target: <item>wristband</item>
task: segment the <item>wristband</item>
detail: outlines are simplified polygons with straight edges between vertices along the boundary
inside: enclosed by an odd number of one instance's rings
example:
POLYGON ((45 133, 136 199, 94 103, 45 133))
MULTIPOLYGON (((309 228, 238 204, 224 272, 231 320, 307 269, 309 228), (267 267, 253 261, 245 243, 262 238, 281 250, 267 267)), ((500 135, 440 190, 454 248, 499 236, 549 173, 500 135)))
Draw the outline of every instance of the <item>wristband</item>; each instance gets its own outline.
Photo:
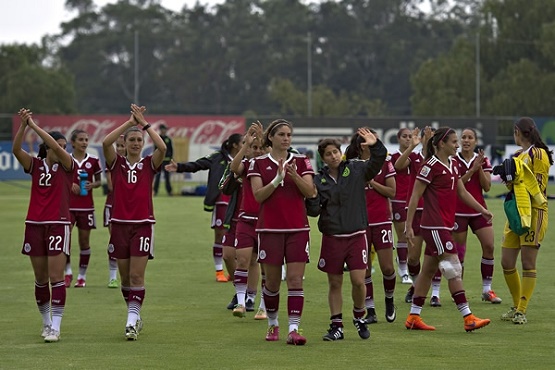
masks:
POLYGON ((142 130, 144 131, 149 130, 147 129, 151 127, 151 124, 148 123, 147 125, 143 126, 142 130))
POLYGON ((283 181, 285 174, 284 172, 278 172, 275 177, 271 182, 272 186, 275 188, 277 188, 282 181, 283 181))

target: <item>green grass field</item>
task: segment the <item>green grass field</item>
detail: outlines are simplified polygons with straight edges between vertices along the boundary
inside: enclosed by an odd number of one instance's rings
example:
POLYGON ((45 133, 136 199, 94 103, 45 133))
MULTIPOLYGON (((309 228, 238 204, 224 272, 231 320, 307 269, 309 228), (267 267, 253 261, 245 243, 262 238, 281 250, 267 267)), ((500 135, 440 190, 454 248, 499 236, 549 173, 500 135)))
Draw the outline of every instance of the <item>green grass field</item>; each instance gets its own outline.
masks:
MULTIPOLYGON (((28 258, 20 254, 30 184, 26 182, 0 182, 0 234, 3 240, 0 264, 0 369, 35 369, 39 368, 104 369, 136 368, 143 369, 307 369, 335 368, 366 369, 476 369, 480 368, 519 369, 546 369, 555 366, 555 322, 552 317, 555 293, 555 251, 552 246, 555 231, 549 229, 539 255, 537 288, 528 309, 528 325, 518 326, 498 319, 512 304, 500 268, 500 247, 496 249, 495 277, 493 287, 504 302, 499 306, 480 301, 481 281, 479 272, 480 248, 474 236, 469 237, 465 267, 465 286, 472 310, 477 316, 492 318, 490 326, 473 333, 465 333, 460 315, 450 300, 446 283, 442 283, 443 308, 424 307, 423 316, 428 324, 436 326, 436 332, 406 331, 403 324, 410 307, 403 300, 408 286, 398 283, 395 297, 398 310, 397 321, 389 325, 384 318, 383 292, 379 268, 374 277, 378 323, 370 326, 371 338, 365 341, 360 339, 350 321, 351 311, 350 286, 346 277, 344 293, 345 341, 325 342, 320 339, 328 327, 327 278, 316 266, 320 242, 320 235, 312 218, 311 262, 307 267, 305 285, 305 303, 301 326, 308 342, 304 347, 287 346, 284 341, 287 324, 285 283, 282 287, 280 315, 283 330, 281 342, 264 342, 266 321, 254 321, 252 312, 244 319, 236 318, 225 308, 234 293, 232 283, 215 283, 211 253, 213 234, 209 226, 210 214, 202 211, 202 197, 168 197, 164 195, 155 198, 156 228, 156 258, 148 265, 145 303, 142 310, 145 327, 137 342, 127 342, 124 337, 126 309, 119 289, 107 289, 108 273, 106 249, 109 234, 103 226, 93 231, 91 243, 93 252, 87 276, 87 287, 83 289, 68 288, 61 342, 48 344, 40 338, 41 320, 34 301, 34 279, 28 258)), ((493 198, 487 202, 494 215, 496 246, 500 245, 504 217, 501 199, 493 198)), ((97 223, 101 225, 104 196, 96 194, 97 223)), ((503 193, 503 186, 497 185, 490 191, 494 195, 503 193)), ((73 257, 73 269, 76 274, 78 257, 73 257)), ((74 240, 73 251, 79 250, 74 240)))

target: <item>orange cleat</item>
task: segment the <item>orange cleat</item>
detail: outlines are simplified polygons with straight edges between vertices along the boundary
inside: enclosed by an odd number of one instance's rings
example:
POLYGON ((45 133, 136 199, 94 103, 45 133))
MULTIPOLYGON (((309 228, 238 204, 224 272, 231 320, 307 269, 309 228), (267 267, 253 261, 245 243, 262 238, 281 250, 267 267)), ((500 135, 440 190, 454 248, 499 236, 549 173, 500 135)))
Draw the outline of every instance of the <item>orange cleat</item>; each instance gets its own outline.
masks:
POLYGON ((482 319, 478 318, 472 314, 470 314, 464 317, 464 327, 467 332, 470 332, 481 328, 486 326, 490 324, 490 319, 482 319))
POLYGON ((229 281, 224 272, 222 271, 224 270, 218 270, 220 271, 216 271, 216 281, 219 282, 227 282, 229 281))
POLYGON ((411 330, 423 330, 434 331, 435 327, 425 324, 420 315, 413 314, 409 314, 405 323, 405 325, 406 329, 411 330))

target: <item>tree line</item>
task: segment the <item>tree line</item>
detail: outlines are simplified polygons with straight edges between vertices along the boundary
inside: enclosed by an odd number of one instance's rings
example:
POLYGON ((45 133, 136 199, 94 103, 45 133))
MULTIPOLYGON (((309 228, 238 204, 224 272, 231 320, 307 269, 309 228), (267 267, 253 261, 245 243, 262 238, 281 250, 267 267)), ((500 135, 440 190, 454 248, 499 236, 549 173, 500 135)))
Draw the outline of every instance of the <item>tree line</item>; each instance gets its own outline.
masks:
POLYGON ((555 97, 555 33, 555 2, 547 0, 534 1, 516 0, 329 0, 308 3, 297 0, 229 0, 213 7, 197 4, 175 12, 165 8, 156 0, 122 0, 99 8, 90 0, 66 0, 65 5, 76 16, 61 25, 62 33, 44 36, 40 45, 0 45, 0 112, 15 112, 22 106, 32 107, 35 113, 83 114, 126 113, 130 100, 146 105, 150 111, 167 114, 227 114, 332 117, 431 116, 474 116, 551 115, 551 102, 555 97))

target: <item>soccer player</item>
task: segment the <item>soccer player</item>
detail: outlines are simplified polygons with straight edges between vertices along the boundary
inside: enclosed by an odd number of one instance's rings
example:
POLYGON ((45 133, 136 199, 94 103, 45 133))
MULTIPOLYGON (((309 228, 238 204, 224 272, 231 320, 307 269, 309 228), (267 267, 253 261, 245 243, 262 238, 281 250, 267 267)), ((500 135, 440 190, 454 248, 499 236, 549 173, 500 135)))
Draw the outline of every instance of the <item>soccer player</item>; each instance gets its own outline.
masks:
MULTIPOLYGON (((209 155, 191 162, 181 163, 177 163, 171 160, 170 164, 165 166, 165 170, 171 172, 195 172, 203 170, 208 170, 208 188, 204 200, 204 210, 212 213, 212 222, 211 227, 214 231, 213 256, 216 272, 216 282, 228 282, 229 280, 223 270, 223 253, 222 240, 226 232, 226 228, 224 224, 224 220, 229 197, 222 194, 219 185, 221 179, 228 164, 241 148, 242 142, 242 135, 238 134, 232 134, 221 144, 221 148, 217 151, 209 155)), ((224 261, 230 265, 226 266, 229 273, 232 273, 235 269, 234 261, 230 259, 224 261)))
MULTIPOLYGON (((459 199, 457 199, 456 217, 453 238, 464 273, 464 263, 468 228, 470 228, 479 240, 482 250, 481 266, 482 284, 482 300, 497 304, 503 302, 491 288, 494 268, 494 233, 491 222, 489 223, 478 213, 459 199)), ((490 191, 492 166, 488 158, 484 156, 483 150, 475 151, 477 143, 477 135, 475 130, 471 128, 465 128, 462 133, 461 138, 462 147, 455 158, 461 180, 469 193, 483 206, 487 208, 482 192, 490 191)))
MULTIPOLYGON (((104 226, 108 228, 110 235, 111 233, 111 226, 110 221, 113 202, 113 185, 111 179, 110 171, 106 168, 106 178, 108 191, 105 204, 103 218, 103 222, 104 226)), ((107 248, 108 257, 109 261, 109 277, 108 288, 119 288, 119 282, 117 278, 117 261, 112 255, 113 251, 111 248, 107 248)), ((116 153, 121 156, 125 156, 126 151, 125 148, 125 142, 123 136, 117 138, 115 145, 116 145, 116 153)))
MULTIPOLYGON (((72 157, 77 165, 72 187, 72 193, 70 197, 70 210, 72 225, 77 227, 78 231, 78 241, 80 250, 79 263, 79 272, 75 286, 77 288, 82 288, 86 286, 86 273, 91 255, 90 240, 90 234, 92 229, 96 229, 96 223, 94 211, 93 189, 101 186, 101 169, 98 157, 87 153, 88 143, 88 135, 84 130, 76 129, 71 134, 71 144, 73 148, 72 157), (80 188, 81 176, 84 172, 88 176, 84 184, 86 192, 83 196, 80 188)), ((68 257, 65 274, 65 281, 66 287, 70 287, 73 276, 71 266, 70 258, 68 257)))
POLYGON ((256 229, 259 236, 259 261, 263 266, 266 276, 266 285, 263 291, 269 326, 267 332, 266 341, 279 341, 279 326, 278 317, 281 277, 281 268, 284 258, 287 265, 286 278, 288 290, 288 297, 287 301, 289 321, 289 332, 286 344, 301 345, 306 344, 306 338, 299 333, 298 328, 302 314, 304 301, 303 278, 306 263, 309 259, 309 228, 304 199, 317 195, 313 180, 314 173, 309 159, 305 155, 295 154, 287 151, 291 144, 293 128, 291 123, 281 118, 272 122, 264 133, 262 144, 271 148, 268 154, 254 159, 250 164, 247 176, 251 183, 253 194, 260 207, 256 229))
MULTIPOLYGON (((394 197, 396 191, 395 170, 388 156, 383 163, 380 170, 367 184, 365 188, 368 219, 366 234, 368 245, 374 247, 383 277, 383 286, 385 295, 386 321, 393 322, 396 318, 396 312, 394 302, 394 294, 396 278, 393 259, 393 243, 390 198, 394 197)), ((371 268, 368 268, 365 275, 366 296, 365 301, 367 312, 365 319, 368 324, 377 323, 374 300, 374 291, 371 268)), ((346 152, 346 159, 357 158, 363 160, 372 159, 372 155, 367 145, 362 145, 366 139, 356 132, 346 152)), ((377 135, 374 131, 370 130, 372 134, 377 135)))
POLYGON ((107 166, 110 171, 113 188, 113 196, 114 202, 112 207, 110 244, 109 248, 113 249, 113 255, 117 260, 121 281, 121 289, 123 297, 127 304, 127 320, 125 330, 125 337, 129 340, 136 340, 142 327, 140 313, 145 297, 144 277, 148 260, 154 257, 154 225, 155 221, 152 197, 153 197, 152 186, 154 177, 164 159, 166 146, 164 142, 143 116, 145 108, 131 104, 132 117, 105 137, 103 144, 103 150, 107 166), (143 132, 147 132, 156 147, 152 154, 145 157, 140 156, 144 145, 143 132), (126 157, 117 154, 113 144, 123 133, 126 149, 126 157))
POLYGON ((27 214, 22 254, 29 255, 35 278, 35 299, 43 321, 42 336, 46 342, 57 342, 60 338, 60 328, 65 307, 66 289, 64 282, 64 267, 70 251, 70 224, 69 199, 75 162, 65 148, 67 142, 64 136, 58 131, 47 133, 33 122, 31 110, 22 108, 18 113, 22 121, 13 141, 13 153, 25 172, 31 174, 31 195, 27 214), (44 141, 40 146, 39 158, 33 157, 22 149, 23 137, 28 126, 44 141))
POLYGON ((322 241, 318 268, 327 274, 329 287, 328 297, 331 326, 323 337, 324 341, 343 340, 342 291, 344 264, 348 267, 352 288, 353 310, 353 323, 361 339, 368 339, 370 335, 365 318, 365 275, 368 268, 368 250, 367 233, 368 221, 365 196, 365 186, 381 169, 387 154, 386 148, 368 128, 361 128, 357 130, 358 146, 366 148, 371 152, 369 160, 350 159, 342 160, 341 141, 334 139, 322 139, 318 145, 318 152, 325 164, 314 179, 319 194, 314 198, 307 200, 307 211, 310 216, 319 216, 318 226, 322 234, 322 241))
POLYGON ((412 194, 408 205, 406 227, 407 240, 411 248, 414 240, 413 221, 419 199, 422 197, 424 201, 420 227, 420 231, 426 245, 422 269, 416 281, 410 312, 405 323, 406 329, 419 330, 435 330, 435 328, 424 323, 420 316, 431 281, 438 268, 447 280, 450 292, 458 310, 464 318, 464 329, 468 332, 484 327, 490 323, 490 319, 480 319, 472 314, 466 298, 462 280, 462 269, 453 240, 452 233, 455 220, 456 201, 458 196, 468 205, 480 213, 489 222, 493 216, 490 211, 477 202, 465 188, 459 176, 457 167, 450 157, 454 156, 459 148, 457 134, 452 128, 444 127, 436 130, 427 143, 425 161, 417 175, 412 194))
MULTIPOLYGON (((548 206, 546 201, 541 205, 536 205, 533 201, 531 207, 531 225, 528 231, 522 235, 518 235, 512 231, 506 222, 502 247, 502 265, 505 279, 513 300, 513 306, 507 313, 503 314, 502 319, 517 324, 523 324, 527 323, 526 313, 528 304, 532 296, 536 282, 536 262, 539 249, 548 225, 548 206), (520 277, 515 265, 520 254, 522 266, 522 280, 520 277)), ((533 119, 525 116, 516 121, 514 128, 514 143, 522 148, 515 153, 515 157, 524 162, 532 172, 542 194, 546 195, 548 180, 549 169, 553 162, 553 153, 543 141, 533 119)), ((509 189, 513 189, 513 183, 507 183, 509 189)))

